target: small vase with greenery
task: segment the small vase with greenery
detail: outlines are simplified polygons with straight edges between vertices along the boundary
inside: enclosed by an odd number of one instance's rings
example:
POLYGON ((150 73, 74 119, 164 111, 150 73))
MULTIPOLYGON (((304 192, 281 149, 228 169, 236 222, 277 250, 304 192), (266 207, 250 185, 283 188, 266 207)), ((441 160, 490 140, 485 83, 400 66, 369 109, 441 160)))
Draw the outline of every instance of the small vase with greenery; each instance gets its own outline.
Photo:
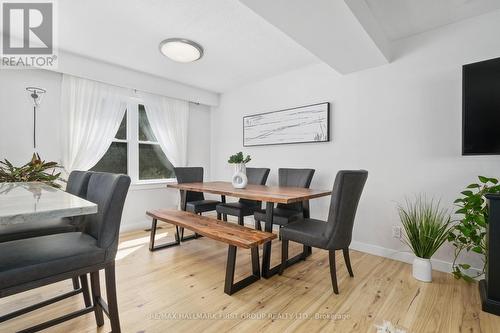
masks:
POLYGON ((416 257, 413 263, 413 276, 418 280, 428 282, 432 282, 432 266, 430 259, 446 240, 451 228, 451 220, 450 216, 445 209, 440 208, 440 202, 433 199, 429 200, 422 196, 418 196, 413 203, 407 200, 405 206, 399 205, 398 208, 399 215, 404 229, 403 242, 408 245, 416 257))
POLYGON ((9 161, 6 159, 0 162, 0 183, 7 182, 34 182, 36 181, 46 183, 46 184, 56 188, 60 188, 61 184, 57 182, 60 181, 61 173, 55 171, 62 167, 56 162, 47 162, 41 159, 37 153, 34 153, 31 160, 27 163, 19 167, 15 166, 9 161))
POLYGON ((484 275, 487 262, 487 248, 486 229, 488 221, 488 210, 487 201, 485 195, 496 193, 500 193, 500 186, 497 179, 479 176, 480 183, 473 183, 467 186, 465 190, 461 192, 462 197, 454 201, 459 208, 455 213, 464 216, 449 232, 448 240, 455 246, 455 257, 453 263, 453 275, 458 279, 462 279, 469 282, 484 275), (483 267, 481 271, 472 274, 467 271, 471 266, 466 263, 458 263, 464 251, 476 253, 480 255, 483 262, 483 267))
POLYGON ((230 164, 234 164, 234 173, 232 179, 232 184, 234 188, 239 188, 241 189, 247 187, 248 179, 246 175, 246 163, 251 161, 250 155, 244 156, 242 152, 238 152, 238 153, 230 156, 228 162, 230 164))

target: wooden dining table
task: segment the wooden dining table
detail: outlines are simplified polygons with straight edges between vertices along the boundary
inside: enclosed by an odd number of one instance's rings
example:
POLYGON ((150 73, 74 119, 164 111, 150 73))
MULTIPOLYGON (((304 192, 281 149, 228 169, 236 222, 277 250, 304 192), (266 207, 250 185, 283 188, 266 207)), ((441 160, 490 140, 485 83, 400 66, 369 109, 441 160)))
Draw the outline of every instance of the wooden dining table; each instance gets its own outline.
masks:
MULTIPOLYGON (((235 189, 230 182, 217 181, 211 182, 203 182, 171 184, 167 187, 179 189, 181 193, 181 209, 186 210, 186 195, 187 191, 200 192, 221 195, 221 201, 226 202, 226 196, 265 202, 266 206, 266 212, 265 231, 272 232, 273 226, 273 211, 275 203, 291 204, 289 203, 303 202, 303 210, 304 218, 310 218, 309 200, 312 199, 331 195, 331 190, 321 190, 293 187, 254 185, 250 184, 244 189, 235 189)), ((269 278, 279 272, 279 264, 271 268, 271 242, 266 242, 263 247, 262 274, 263 278, 269 278)), ((286 265, 288 266, 292 265, 310 254, 310 248, 304 247, 303 254, 298 255, 287 260, 286 265)))
POLYGON ((15 182, 11 183, 0 183, 0 228, 4 225, 8 225, 20 223, 33 223, 43 220, 53 219, 97 213, 98 208, 96 204, 66 192, 60 189, 55 188, 41 182, 15 182))

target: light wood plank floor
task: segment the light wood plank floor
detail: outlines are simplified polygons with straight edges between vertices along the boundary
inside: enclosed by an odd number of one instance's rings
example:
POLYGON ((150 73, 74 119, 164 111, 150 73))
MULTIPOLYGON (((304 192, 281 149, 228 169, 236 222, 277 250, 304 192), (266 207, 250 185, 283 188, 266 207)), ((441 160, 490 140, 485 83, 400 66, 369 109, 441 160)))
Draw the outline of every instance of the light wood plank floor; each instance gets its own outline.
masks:
MULTIPOLYGON (((327 251, 315 250, 307 260, 287 269, 283 275, 261 280, 232 296, 223 293, 224 276, 227 247, 210 239, 204 238, 187 242, 180 246, 151 253, 147 250, 148 232, 134 232, 122 236, 117 261, 118 297, 122 332, 292 332, 375 332, 375 325, 387 320, 408 332, 500 332, 500 318, 481 312, 477 285, 454 280, 451 275, 434 271, 434 282, 430 284, 417 282, 411 276, 411 265, 351 250, 351 257, 355 278, 349 277, 340 252, 337 257, 340 295, 333 295, 329 274, 327 251)), ((0 324, 0 332, 12 332, 82 307, 83 302, 80 295, 16 319, 0 324)), ((0 300, 0 312, 4 313, 71 289, 70 280, 0 300)), ((87 315, 52 328, 48 332, 109 332, 110 328, 107 319, 104 327, 97 329, 93 314, 87 315)), ((250 251, 239 250, 237 261, 237 275, 249 274, 250 251)), ((158 235, 161 240, 172 236, 172 229, 164 225, 158 235)), ((275 241, 273 247, 273 263, 278 263, 280 242, 275 241)), ((298 253, 300 248, 291 244, 291 254, 298 253)))

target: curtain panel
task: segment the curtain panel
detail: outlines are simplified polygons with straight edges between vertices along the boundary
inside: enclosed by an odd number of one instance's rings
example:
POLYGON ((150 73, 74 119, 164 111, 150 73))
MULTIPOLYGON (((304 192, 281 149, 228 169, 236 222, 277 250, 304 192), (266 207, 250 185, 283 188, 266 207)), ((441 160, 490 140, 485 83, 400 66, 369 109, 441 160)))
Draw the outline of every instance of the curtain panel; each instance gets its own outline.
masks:
POLYGON ((63 74, 61 107, 62 127, 61 132, 63 148, 62 155, 62 165, 68 173, 74 170, 90 170, 104 155, 113 141, 125 112, 128 98, 132 95, 132 90, 109 85, 99 82, 63 74))
POLYGON ((172 165, 176 167, 187 166, 187 144, 188 132, 189 110, 189 102, 170 98, 162 96, 145 93, 140 93, 140 96, 143 100, 147 116, 153 133, 157 139, 160 146, 172 165))

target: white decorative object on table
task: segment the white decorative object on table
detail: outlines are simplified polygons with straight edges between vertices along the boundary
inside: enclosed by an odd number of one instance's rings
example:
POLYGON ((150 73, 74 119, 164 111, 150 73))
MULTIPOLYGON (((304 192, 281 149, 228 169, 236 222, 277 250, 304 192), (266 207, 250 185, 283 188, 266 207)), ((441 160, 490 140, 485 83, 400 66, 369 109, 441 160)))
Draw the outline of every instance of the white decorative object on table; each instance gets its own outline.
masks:
POLYGON ((245 163, 236 163, 238 164, 234 164, 234 173, 232 177, 232 184, 234 188, 238 188, 242 189, 246 187, 248 183, 248 179, 246 175, 246 167, 245 163))
POLYGON ((424 282, 432 282, 432 265, 430 259, 426 259, 417 257, 416 256, 413 262, 413 270, 412 268, 413 277, 418 280, 424 282))
POLYGON ((246 163, 250 162, 251 158, 248 154, 245 158, 242 152, 238 152, 238 153, 230 156, 228 162, 230 164, 234 164, 234 173, 232 177, 232 186, 238 189, 242 189, 246 187, 248 183, 248 179, 246 175, 246 163))

